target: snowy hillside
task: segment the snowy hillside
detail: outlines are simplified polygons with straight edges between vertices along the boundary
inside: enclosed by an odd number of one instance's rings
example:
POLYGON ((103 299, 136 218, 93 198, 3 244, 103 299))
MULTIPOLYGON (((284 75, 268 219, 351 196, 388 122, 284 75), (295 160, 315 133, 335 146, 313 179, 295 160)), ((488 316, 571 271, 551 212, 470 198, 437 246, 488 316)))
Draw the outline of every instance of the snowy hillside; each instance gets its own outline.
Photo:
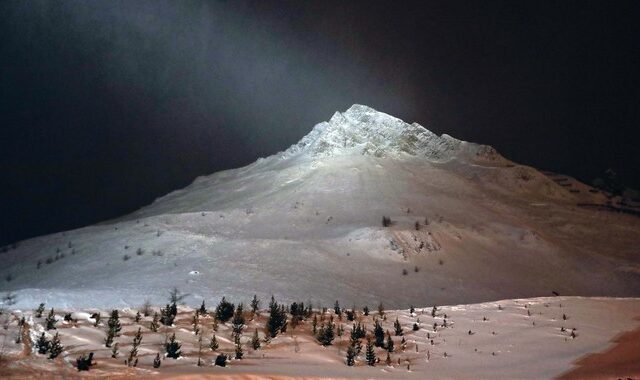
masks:
POLYGON ((605 204, 605 195, 573 180, 570 188, 535 169, 519 165, 500 156, 493 148, 433 134, 418 124, 410 124, 365 106, 355 105, 343 113, 337 113, 327 122, 321 123, 293 147, 245 167, 198 178, 188 187, 168 194, 129 216, 96 225, 23 241, 1 253, 0 291, 17 293, 18 307, 32 307, 42 301, 53 306, 102 307, 138 305, 148 298, 157 303, 165 301, 167 290, 175 286, 190 295, 191 302, 225 296, 247 302, 254 293, 265 299, 272 294, 284 301, 310 301, 317 305, 331 305, 337 298, 345 305, 375 304, 382 299, 389 307, 404 308, 411 304, 455 304, 547 295, 640 296, 640 217, 577 206, 581 204, 605 204), (383 215, 391 219, 389 227, 382 226, 383 215))
POLYGON ((639 322, 633 318, 640 314, 640 299, 555 297, 506 300, 480 304, 416 308, 412 314, 410 310, 385 310, 383 316, 375 309, 365 316, 361 309, 353 310, 354 322, 343 309, 339 315, 331 307, 325 314, 318 310, 274 338, 267 340, 264 329, 269 313, 265 310, 256 314, 245 311, 245 327, 241 342, 243 358, 229 360, 225 368, 213 364, 220 353, 234 356, 235 348, 231 322, 213 324, 215 304, 209 303, 209 313, 200 314, 194 325, 194 308, 180 307, 173 325, 152 327, 153 315, 160 310, 155 307, 135 321, 139 308, 119 310, 122 332, 114 338, 117 345, 114 359, 114 345, 106 348, 104 340, 111 310, 83 309, 55 310, 56 328, 47 330, 46 312, 39 317, 31 310, 17 310, 0 317, 0 323, 8 327, 0 330, 0 341, 6 342, 4 363, 0 363, 0 374, 7 378, 100 376, 109 378, 151 376, 200 379, 204 376, 222 376, 226 379, 285 379, 300 378, 407 379, 444 378, 467 379, 551 379, 563 374, 568 378, 635 378, 640 372, 633 344, 612 343, 612 339, 624 333, 639 335, 639 322), (377 361, 373 366, 368 365, 365 351, 366 339, 361 339, 362 351, 354 357, 353 367, 345 364, 353 328, 358 322, 371 338, 376 319, 394 344, 373 348, 377 361), (64 350, 54 361, 38 351, 38 340, 43 333, 50 341, 57 332, 64 350), (320 326, 332 319, 337 333, 330 345, 323 347, 312 332, 314 318, 320 326), (165 356, 164 341, 174 333, 181 346, 181 356, 177 360, 165 356), (124 364, 130 352, 134 335, 139 328, 142 336, 135 369, 124 364), (94 353, 94 363, 89 372, 77 373, 75 359, 90 352, 94 353), (598 366, 579 366, 577 374, 572 374, 577 360, 586 356, 598 366), (252 338, 256 333, 261 345, 254 350, 252 338), (152 367, 154 359, 159 354, 161 359, 159 368, 152 367), (212 336, 216 336, 217 348, 210 348, 212 336), (25 324, 21 329, 18 323, 24 316, 25 324), (101 319, 96 320, 95 313, 100 313, 101 319), (14 343, 20 335, 23 342, 14 343), (202 350, 198 340, 201 336, 202 350))

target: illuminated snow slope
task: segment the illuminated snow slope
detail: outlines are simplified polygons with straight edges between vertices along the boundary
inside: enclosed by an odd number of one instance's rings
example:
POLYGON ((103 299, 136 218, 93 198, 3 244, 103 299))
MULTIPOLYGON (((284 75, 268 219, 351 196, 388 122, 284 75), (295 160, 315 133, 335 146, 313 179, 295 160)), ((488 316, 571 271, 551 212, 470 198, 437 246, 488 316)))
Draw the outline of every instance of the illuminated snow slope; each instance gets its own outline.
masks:
POLYGON ((284 301, 302 300, 327 305, 338 299, 345 305, 383 302, 393 308, 430 304, 455 304, 546 295, 640 296, 640 217, 576 207, 580 203, 605 203, 605 196, 568 177, 562 185, 535 169, 513 163, 488 147, 433 134, 418 124, 410 124, 365 106, 355 105, 343 113, 336 113, 329 122, 319 123, 310 134, 288 150, 241 168, 198 178, 187 188, 173 192, 132 214, 111 222, 23 241, 2 255, 0 291, 15 291, 23 308, 45 301, 50 305, 92 307, 139 304, 146 298, 162 303, 172 286, 191 294, 192 300, 225 296, 247 301, 254 293, 265 299, 272 294, 284 301), (381 226, 382 215, 391 216, 392 226, 381 226))

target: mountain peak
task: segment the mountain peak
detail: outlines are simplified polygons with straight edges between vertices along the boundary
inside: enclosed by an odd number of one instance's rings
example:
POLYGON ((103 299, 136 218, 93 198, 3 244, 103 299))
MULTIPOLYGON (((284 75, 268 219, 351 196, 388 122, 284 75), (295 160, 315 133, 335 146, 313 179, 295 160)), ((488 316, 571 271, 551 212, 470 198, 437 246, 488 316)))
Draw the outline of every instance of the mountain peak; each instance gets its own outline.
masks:
POLYGON ((440 137, 417 123, 410 124, 390 115, 376 110, 366 105, 355 104, 343 112, 336 112, 328 122, 323 122, 316 125, 311 132, 285 152, 285 158, 300 153, 305 153, 315 157, 324 157, 354 154, 396 158, 411 157, 422 157, 432 161, 448 161, 456 157, 466 148, 471 148, 474 152, 479 151, 495 153, 493 148, 467 143, 444 134, 440 137))

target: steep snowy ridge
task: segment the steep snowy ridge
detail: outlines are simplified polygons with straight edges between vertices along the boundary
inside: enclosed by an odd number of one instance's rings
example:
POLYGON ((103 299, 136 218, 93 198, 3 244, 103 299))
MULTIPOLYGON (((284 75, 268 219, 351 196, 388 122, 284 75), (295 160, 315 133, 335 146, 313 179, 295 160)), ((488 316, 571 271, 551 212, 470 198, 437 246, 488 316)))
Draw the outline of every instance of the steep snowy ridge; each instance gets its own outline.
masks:
POLYGON ((494 161, 503 160, 492 147, 468 143, 454 138, 445 134, 438 136, 417 123, 408 124, 397 118, 363 105, 352 105, 345 113, 336 112, 329 121, 317 124, 312 131, 299 142, 291 147, 283 154, 284 158, 303 152, 316 157, 324 157, 349 154, 359 154, 377 157, 387 157, 400 158, 409 156, 425 158, 434 162, 445 162, 453 159, 464 153, 472 155, 464 158, 479 159, 494 161))

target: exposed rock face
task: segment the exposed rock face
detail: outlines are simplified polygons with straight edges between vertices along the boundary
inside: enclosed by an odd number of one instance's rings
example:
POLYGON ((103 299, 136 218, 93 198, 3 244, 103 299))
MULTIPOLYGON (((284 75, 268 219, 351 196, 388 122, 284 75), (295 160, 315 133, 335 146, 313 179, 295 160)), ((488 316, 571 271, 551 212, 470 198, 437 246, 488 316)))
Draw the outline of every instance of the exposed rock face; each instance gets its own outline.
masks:
POLYGON ((354 105, 343 113, 336 112, 329 121, 317 124, 312 131, 299 142, 284 152, 286 157, 302 152, 308 153, 317 157, 323 157, 350 154, 370 155, 376 157, 387 157, 402 158, 408 156, 422 157, 434 162, 445 162, 464 154, 471 154, 472 159, 478 158, 492 161, 499 160, 504 160, 492 147, 465 142, 444 134, 440 137, 417 123, 409 124, 397 118, 363 105, 354 105))

